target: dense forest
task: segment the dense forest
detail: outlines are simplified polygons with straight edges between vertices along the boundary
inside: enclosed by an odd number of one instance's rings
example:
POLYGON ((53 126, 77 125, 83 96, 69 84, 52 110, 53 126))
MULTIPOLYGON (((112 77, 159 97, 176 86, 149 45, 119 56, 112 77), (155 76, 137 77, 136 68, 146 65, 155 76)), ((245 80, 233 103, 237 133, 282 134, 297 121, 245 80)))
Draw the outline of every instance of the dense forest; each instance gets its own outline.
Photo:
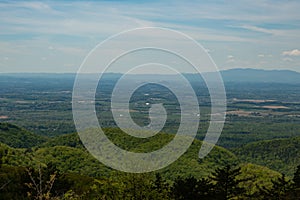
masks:
MULTIPOLYGON (((0 155, 1 199, 236 199, 295 199, 299 197, 300 185, 300 165, 289 177, 260 165, 243 162, 243 157, 233 153, 221 147, 216 146, 208 156, 201 161, 197 156, 202 142, 195 140, 189 150, 178 160, 166 168, 152 173, 140 174, 123 173, 106 167, 94 158, 86 151, 77 134, 69 134, 50 138, 37 136, 35 140, 31 139, 34 134, 16 126, 6 123, 0 123, 1 134, 8 136, 2 138, 0 145, 0 155), (26 147, 22 146, 25 137, 30 141, 26 147)), ((146 151, 151 147, 160 145, 172 139, 172 134, 159 134, 159 143, 149 140, 140 144, 139 141, 125 142, 128 136, 115 128, 107 128, 106 133, 114 142, 132 151, 146 151)), ((277 153, 273 151, 264 153, 270 157, 277 153)), ((294 140, 290 140, 292 145, 294 140)), ((246 147, 245 152, 249 151, 246 147)))

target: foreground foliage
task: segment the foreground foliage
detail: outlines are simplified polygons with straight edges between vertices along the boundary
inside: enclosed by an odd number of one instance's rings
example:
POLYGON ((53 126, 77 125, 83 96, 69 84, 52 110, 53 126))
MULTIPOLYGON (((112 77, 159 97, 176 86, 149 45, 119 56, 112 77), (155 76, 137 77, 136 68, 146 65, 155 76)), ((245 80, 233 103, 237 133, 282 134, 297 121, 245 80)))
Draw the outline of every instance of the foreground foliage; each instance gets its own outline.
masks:
MULTIPOLYGON (((251 195, 247 191, 252 188, 245 187, 244 182, 249 180, 238 178, 243 173, 240 167, 229 165, 218 168, 209 176, 204 178, 198 179, 192 176, 184 177, 179 176, 173 181, 166 180, 159 174, 148 173, 144 174, 134 174, 118 173, 109 178, 94 178, 78 174, 70 173, 62 173, 55 168, 50 162, 47 166, 35 169, 29 168, 11 167, 2 165, 0 169, 0 175, 1 179, 0 186, 0 199, 35 199, 39 200, 62 199, 131 199, 139 200, 149 199, 170 199, 179 200, 202 199, 212 199, 216 200, 239 199, 296 199, 300 198, 299 187, 299 183, 288 179, 283 175, 271 180, 271 187, 260 186, 259 190, 251 195)), ((298 169, 293 177, 299 176, 298 169)))
MULTIPOLYGON (((107 167, 94 158, 87 152, 76 134, 69 134, 49 139, 45 143, 37 142, 35 146, 28 146, 24 148, 13 148, 14 145, 23 143, 18 140, 14 144, 10 144, 10 139, 5 140, 6 144, 0 143, 0 199, 130 199, 238 199, 295 199, 300 198, 300 166, 294 169, 292 174, 288 177, 266 167, 250 163, 243 163, 231 152, 221 147, 215 146, 211 153, 203 159, 198 159, 198 151, 203 142, 195 140, 187 152, 171 165, 154 173, 140 174, 130 174, 118 172, 107 167)), ((105 129, 107 136, 116 144, 127 150, 135 152, 148 152, 154 148, 158 149, 172 140, 173 135, 160 133, 153 138, 144 138, 142 142, 129 136, 116 128, 109 128, 105 129)), ((270 144, 256 149, 270 149, 270 144)), ((278 149, 289 149, 290 147, 279 146, 278 149)), ((245 148, 244 152, 250 152, 250 148, 245 148)), ((9 137, 19 137, 18 133, 9 137)), ((6 124, 12 128, 17 129, 19 128, 6 124)), ((11 132, 11 128, 5 131, 11 132)), ((269 153, 265 157, 273 155, 269 153)), ((242 158, 241 154, 237 155, 242 158)))

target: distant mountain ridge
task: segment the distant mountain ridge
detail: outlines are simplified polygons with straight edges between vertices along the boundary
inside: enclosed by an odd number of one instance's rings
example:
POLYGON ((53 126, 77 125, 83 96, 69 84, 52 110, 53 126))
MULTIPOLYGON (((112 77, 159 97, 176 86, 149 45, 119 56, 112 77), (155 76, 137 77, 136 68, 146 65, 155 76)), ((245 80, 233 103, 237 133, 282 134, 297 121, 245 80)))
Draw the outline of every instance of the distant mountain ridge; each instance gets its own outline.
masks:
POLYGON ((225 83, 226 82, 255 82, 264 83, 262 82, 269 83, 300 83, 300 73, 299 73, 295 71, 287 70, 269 70, 257 69, 247 68, 243 69, 241 68, 237 68, 239 69, 234 69, 224 70, 220 72, 225 83))
MULTIPOLYGON (((233 68, 235 69, 221 70, 220 73, 224 82, 234 82, 267 83, 279 83, 296 84, 300 83, 300 73, 295 71, 289 70, 269 70, 249 68, 233 68)), ((0 73, 0 81, 12 81, 12 78, 18 79, 19 81, 25 79, 32 79, 45 78, 49 81, 53 81, 54 79, 61 80, 61 79, 70 81, 71 84, 76 77, 76 73, 0 73)), ((154 76, 162 80, 175 80, 177 79, 176 75, 157 74, 156 75, 154 71, 153 74, 130 74, 131 78, 134 79, 139 75, 139 80, 142 76, 146 81, 149 76, 152 77, 154 76)), ((116 80, 123 75, 119 73, 105 73, 104 79, 111 79, 116 80)), ((88 80, 98 78, 98 74, 90 73, 81 75, 88 80)), ((187 73, 183 75, 185 75, 188 79, 199 79, 200 75, 187 73)), ((201 74, 209 78, 213 78, 215 72, 205 72, 201 74)))

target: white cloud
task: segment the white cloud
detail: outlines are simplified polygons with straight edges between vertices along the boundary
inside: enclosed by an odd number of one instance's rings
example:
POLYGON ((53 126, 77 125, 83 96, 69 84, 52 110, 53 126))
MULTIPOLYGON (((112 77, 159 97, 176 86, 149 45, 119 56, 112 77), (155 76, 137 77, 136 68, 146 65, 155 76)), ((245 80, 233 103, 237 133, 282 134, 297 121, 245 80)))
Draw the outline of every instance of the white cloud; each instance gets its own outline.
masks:
POLYGON ((21 7, 23 7, 31 9, 40 10, 47 10, 51 9, 49 5, 45 3, 41 2, 23 2, 18 5, 21 7))
POLYGON ((148 6, 144 7, 134 5, 129 9, 123 4, 117 5, 117 10, 121 11, 123 14, 130 15, 134 14, 135 16, 147 18, 155 18, 160 17, 165 19, 178 20, 176 19, 185 20, 201 20, 205 19, 228 20, 238 20, 250 22, 270 22, 277 23, 283 20, 287 21, 297 19, 300 17, 299 8, 300 6, 299 1, 290 1, 288 4, 284 1, 262 0, 242 0, 244 1, 235 0, 226 2, 216 1, 198 1, 197 5, 194 1, 172 1, 172 4, 168 1, 157 1, 148 3, 148 6), (165 13, 169 13, 166 16, 165 13))
POLYGON ((282 55, 287 56, 300 56, 300 50, 296 49, 288 51, 286 51, 282 52, 282 55))
POLYGON ((271 58, 274 56, 271 54, 258 54, 257 57, 262 58, 271 58))
MULTIPOLYGON (((36 59, 37 56, 47 58, 45 66, 58 66, 60 71, 65 69, 60 66, 74 68, 79 65, 85 54, 97 44, 113 34, 129 29, 148 26, 164 27, 183 32, 202 44, 205 49, 214 49, 208 51, 219 66, 236 67, 268 67, 260 61, 267 61, 270 67, 276 68, 278 63, 285 62, 282 66, 289 67, 296 62, 296 58, 292 63, 289 56, 300 56, 300 51, 293 46, 300 42, 300 30, 298 20, 300 16, 300 1, 286 1, 258 0, 233 0, 229 2, 213 1, 194 1, 186 2, 178 0, 170 1, 150 1, 139 3, 124 1, 113 2, 109 1, 65 1, 0 1, 0 37, 0 55, 11 58, 6 61, 8 67, 21 65, 34 66, 40 66, 40 59, 36 59), (281 51, 277 49, 294 49, 294 50, 282 52, 283 57, 279 56, 281 51), (271 59, 272 55, 268 53, 273 53, 274 57, 271 59)), ((183 49, 182 41, 172 40, 169 36, 165 37, 160 36, 157 40, 168 40, 179 48, 183 49)), ((129 43, 132 41, 122 41, 118 44, 129 43)), ((143 40, 138 35, 138 40, 143 40)), ((112 48, 106 51, 113 51, 112 48)))
POLYGON ((242 25, 244 26, 239 26, 242 28, 253 31, 265 33, 270 34, 278 34, 281 32, 277 30, 273 30, 259 27, 250 25, 242 25))
POLYGON ((288 62, 292 62, 294 60, 292 58, 286 57, 282 59, 284 60, 282 61, 288 62))
POLYGON ((58 47, 56 48, 57 50, 62 52, 66 54, 80 55, 83 56, 88 53, 88 51, 84 49, 75 47, 69 47, 63 46, 65 47, 58 47))
POLYGON ((233 55, 228 55, 227 57, 227 61, 225 62, 230 63, 235 62, 235 59, 233 55))

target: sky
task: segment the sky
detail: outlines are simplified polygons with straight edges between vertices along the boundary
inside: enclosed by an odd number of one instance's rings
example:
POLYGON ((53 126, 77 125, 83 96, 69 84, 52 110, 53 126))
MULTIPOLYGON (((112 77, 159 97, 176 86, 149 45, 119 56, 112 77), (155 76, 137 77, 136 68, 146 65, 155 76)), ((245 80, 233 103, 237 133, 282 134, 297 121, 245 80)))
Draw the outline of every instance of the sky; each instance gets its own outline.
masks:
MULTIPOLYGON (((101 42, 113 35, 130 29, 146 27, 161 27, 179 31, 191 37, 201 44, 209 54, 220 70, 236 68, 286 69, 300 72, 300 0, 237 0, 183 1, 179 0, 165 1, 153 0, 149 1, 127 0, 120 1, 116 0, 106 1, 71 1, 0 1, 0 73, 9 72, 33 72, 76 73, 85 58, 92 49, 101 42)), ((175 41, 174 46, 180 48, 180 41, 175 41)), ((158 38, 156 42, 165 41, 164 37, 158 38)), ((115 47, 122 49, 121 42, 115 47)))

